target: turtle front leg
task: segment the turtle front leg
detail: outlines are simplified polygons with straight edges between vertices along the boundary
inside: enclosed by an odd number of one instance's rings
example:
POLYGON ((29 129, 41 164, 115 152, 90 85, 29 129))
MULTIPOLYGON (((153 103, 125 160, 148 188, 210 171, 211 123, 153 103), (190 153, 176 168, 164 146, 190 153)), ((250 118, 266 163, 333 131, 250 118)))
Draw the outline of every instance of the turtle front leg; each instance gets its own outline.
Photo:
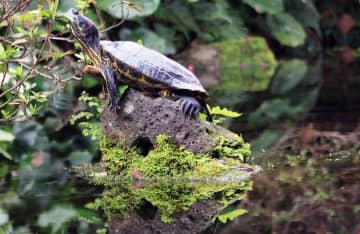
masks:
POLYGON ((83 72, 89 74, 93 75, 94 76, 99 76, 101 73, 97 67, 91 65, 87 65, 83 68, 83 72))
POLYGON ((109 107, 113 112, 117 112, 119 109, 119 98, 115 81, 114 72, 112 68, 107 66, 101 65, 100 68, 100 70, 104 78, 105 84, 106 89, 109 95, 109 107))

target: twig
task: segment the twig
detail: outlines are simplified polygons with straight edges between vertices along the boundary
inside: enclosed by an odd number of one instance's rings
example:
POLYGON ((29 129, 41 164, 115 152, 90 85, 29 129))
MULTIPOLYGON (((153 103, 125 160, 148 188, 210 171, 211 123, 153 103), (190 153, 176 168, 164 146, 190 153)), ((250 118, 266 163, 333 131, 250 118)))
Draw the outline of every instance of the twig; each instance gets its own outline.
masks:
MULTIPOLYGON (((104 33, 110 30, 119 26, 125 22, 129 15, 129 10, 127 7, 127 12, 125 17, 122 18, 120 22, 115 24, 115 25, 110 26, 110 27, 103 29, 105 30, 100 31, 104 33)), ((125 7, 121 6, 121 9, 122 13, 121 11, 122 16, 124 16, 124 8, 125 7)))
MULTIPOLYGON (((94 6, 96 14, 100 22, 100 25, 103 25, 105 28, 106 23, 104 18, 101 12, 98 8, 96 2, 97 1, 93 1, 92 3, 94 6)), ((108 40, 110 40, 110 38, 108 34, 106 33, 104 33, 104 37, 108 40)))

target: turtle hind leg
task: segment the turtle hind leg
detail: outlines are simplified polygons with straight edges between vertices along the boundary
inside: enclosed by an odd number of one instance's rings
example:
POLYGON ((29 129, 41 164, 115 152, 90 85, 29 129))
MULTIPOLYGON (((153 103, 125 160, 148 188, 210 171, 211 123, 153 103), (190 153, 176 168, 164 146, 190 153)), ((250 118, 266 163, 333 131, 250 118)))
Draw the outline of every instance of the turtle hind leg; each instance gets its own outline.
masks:
POLYGON ((180 103, 180 107, 183 113, 188 116, 193 117, 201 111, 201 105, 195 98, 186 96, 180 96, 179 99, 180 103))

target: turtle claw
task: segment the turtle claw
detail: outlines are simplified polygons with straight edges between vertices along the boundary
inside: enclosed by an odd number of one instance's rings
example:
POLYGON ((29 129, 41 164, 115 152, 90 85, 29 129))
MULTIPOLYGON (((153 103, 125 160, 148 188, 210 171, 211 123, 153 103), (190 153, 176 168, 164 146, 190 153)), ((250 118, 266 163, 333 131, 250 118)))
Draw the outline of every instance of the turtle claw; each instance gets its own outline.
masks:
POLYGON ((119 100, 116 98, 112 98, 110 99, 109 100, 108 105, 110 110, 114 113, 117 113, 118 112, 120 108, 119 107, 119 100))
POLYGON ((195 117, 195 115, 199 113, 201 109, 201 105, 200 104, 195 98, 189 97, 181 97, 180 100, 181 104, 180 105, 181 111, 186 115, 191 117, 191 118, 195 117))

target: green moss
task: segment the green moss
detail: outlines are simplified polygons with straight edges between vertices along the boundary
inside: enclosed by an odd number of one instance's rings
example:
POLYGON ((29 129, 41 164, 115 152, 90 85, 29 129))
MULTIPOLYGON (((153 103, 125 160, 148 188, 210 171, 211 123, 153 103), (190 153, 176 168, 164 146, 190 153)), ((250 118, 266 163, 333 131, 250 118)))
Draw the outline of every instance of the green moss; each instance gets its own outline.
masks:
POLYGON ((153 178, 154 177, 179 177, 185 173, 192 170, 195 165, 197 165, 199 159, 205 156, 197 155, 188 151, 184 148, 171 143, 166 135, 158 135, 156 142, 156 146, 154 150, 150 151, 146 157, 136 161, 131 167, 133 170, 137 170, 143 173, 147 177, 153 178))
POLYGON ((238 136, 235 137, 239 140, 230 142, 226 138, 222 136, 218 136, 218 141, 219 141, 216 147, 214 148, 214 152, 215 152, 222 157, 232 157, 237 158, 242 162, 246 161, 246 159, 250 156, 251 152, 250 148, 250 144, 244 142, 242 138, 238 136))
POLYGON ((251 182, 238 180, 248 172, 231 169, 235 167, 244 166, 243 159, 250 154, 249 147, 240 136, 234 134, 233 138, 237 140, 230 143, 224 137, 220 137, 218 146, 214 148, 214 152, 207 154, 198 154, 187 151, 184 147, 180 147, 170 141, 166 135, 158 135, 155 148, 145 157, 140 154, 136 148, 128 149, 120 142, 113 144, 109 139, 105 138, 101 141, 101 149, 103 153, 103 160, 107 169, 107 173, 92 177, 92 183, 104 185, 106 189, 103 197, 97 199, 87 207, 95 209, 102 209, 109 218, 117 214, 125 217, 130 210, 141 207, 145 200, 158 208, 161 213, 161 219, 165 222, 171 222, 176 214, 187 209, 192 205, 203 199, 214 198, 218 199, 220 205, 224 205, 235 199, 240 199, 244 197, 245 192, 251 189, 251 182), (130 179, 134 172, 139 173, 144 180, 135 182, 130 179), (216 154, 218 158, 214 159, 211 156, 216 154))
POLYGON ((104 136, 100 144, 100 148, 103 155, 103 161, 105 164, 107 169, 110 174, 116 174, 127 175, 128 169, 135 161, 143 157, 139 153, 137 149, 133 148, 127 149, 121 141, 119 141, 115 144, 112 143, 111 140, 104 136))

